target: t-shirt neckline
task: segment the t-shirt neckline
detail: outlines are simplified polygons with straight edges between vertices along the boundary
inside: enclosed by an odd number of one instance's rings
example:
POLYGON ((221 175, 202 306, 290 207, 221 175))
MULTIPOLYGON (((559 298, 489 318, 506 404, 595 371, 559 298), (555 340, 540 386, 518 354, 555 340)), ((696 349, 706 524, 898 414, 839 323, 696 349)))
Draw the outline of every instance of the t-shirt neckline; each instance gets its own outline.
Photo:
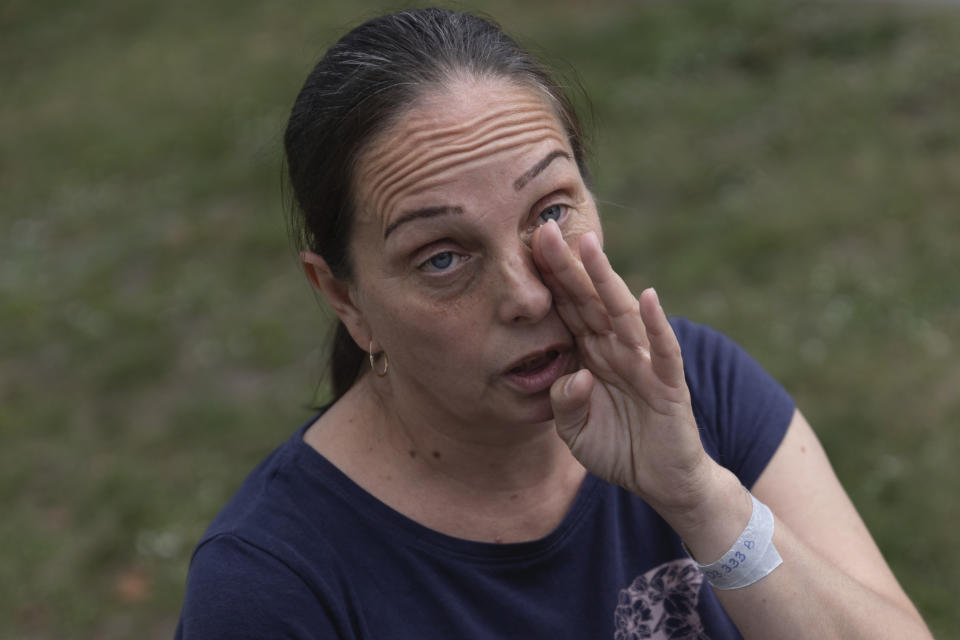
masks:
POLYGON ((560 548, 586 518, 595 501, 593 497, 602 480, 587 472, 568 511, 555 529, 542 538, 529 541, 509 543, 495 543, 475 541, 448 535, 429 528, 391 507, 361 487, 328 459, 304 441, 303 434, 319 416, 315 416, 296 431, 288 443, 297 466, 344 502, 348 508, 373 526, 389 528, 398 541, 432 552, 440 552, 469 561, 491 563, 529 561, 545 556, 560 548))

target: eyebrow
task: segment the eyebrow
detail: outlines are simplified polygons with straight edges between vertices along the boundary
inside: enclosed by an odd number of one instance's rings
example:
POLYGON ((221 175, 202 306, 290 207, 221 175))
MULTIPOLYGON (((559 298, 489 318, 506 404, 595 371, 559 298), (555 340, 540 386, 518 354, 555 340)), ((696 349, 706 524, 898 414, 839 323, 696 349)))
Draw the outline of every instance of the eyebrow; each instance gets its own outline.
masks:
MULTIPOLYGON (((398 226, 411 221, 444 215, 463 214, 463 208, 458 206, 431 206, 409 211, 402 214, 394 221, 387 226, 384 233, 384 241, 398 226)), ((515 190, 519 191, 534 178, 547 168, 552 161, 559 158, 571 159, 570 155, 562 150, 554 150, 547 155, 514 181, 513 186, 515 190)))
POLYGON ((420 219, 429 218, 444 215, 459 215, 464 213, 463 208, 459 206, 435 206, 431 207, 426 207, 406 212, 401 215, 394 221, 388 225, 384 233, 384 240, 399 226, 405 223, 420 219))
POLYGON ((524 173, 514 181, 513 186, 515 190, 519 191, 530 181, 542 172, 555 159, 561 157, 570 160, 570 155, 564 151, 560 150, 556 150, 549 153, 533 167, 524 173))

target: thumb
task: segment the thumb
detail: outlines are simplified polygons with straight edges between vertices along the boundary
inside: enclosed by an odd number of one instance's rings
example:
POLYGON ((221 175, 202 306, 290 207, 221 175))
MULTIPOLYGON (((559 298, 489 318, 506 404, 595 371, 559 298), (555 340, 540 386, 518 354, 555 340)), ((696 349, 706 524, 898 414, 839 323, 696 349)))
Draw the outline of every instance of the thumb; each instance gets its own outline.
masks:
POLYGON ((553 383, 550 394, 556 428, 562 439, 569 445, 575 440, 582 429, 586 424, 589 414, 590 405, 589 401, 594 382, 592 374, 586 369, 582 369, 574 373, 560 378, 553 383))

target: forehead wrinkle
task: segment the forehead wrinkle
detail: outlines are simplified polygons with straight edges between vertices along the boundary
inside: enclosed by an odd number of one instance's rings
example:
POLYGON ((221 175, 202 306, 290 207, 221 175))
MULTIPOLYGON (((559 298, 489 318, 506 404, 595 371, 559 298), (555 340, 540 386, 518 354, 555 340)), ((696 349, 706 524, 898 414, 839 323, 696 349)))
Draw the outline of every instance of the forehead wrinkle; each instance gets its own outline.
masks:
POLYGON ((371 192, 380 196, 374 199, 380 201, 388 198, 402 185, 437 172, 442 172, 451 167, 487 154, 494 154, 528 141, 537 134, 550 135, 538 122, 529 122, 499 128, 480 139, 465 143, 432 147, 425 145, 419 147, 402 158, 402 163, 393 163, 400 166, 393 172, 390 167, 373 180, 371 192))
MULTIPOLYGON (((417 176, 413 176, 402 184, 397 185, 395 190, 377 201, 383 201, 385 207, 393 207, 395 200, 400 192, 405 192, 409 196, 415 196, 446 183, 449 179, 449 170, 436 172, 431 170, 429 178, 421 179, 417 176)), ((505 144, 492 153, 499 153, 528 144, 535 144, 545 140, 554 140, 558 142, 562 141, 558 136, 544 135, 537 138, 519 140, 514 143, 505 144)), ((454 163, 452 170, 469 169, 471 162, 481 160, 488 155, 485 151, 480 157, 476 156, 454 163)), ((388 219, 386 215, 381 223, 385 225, 388 219)))
POLYGON ((408 167, 410 155, 415 155, 424 150, 428 153, 432 150, 436 155, 473 149, 480 146, 494 133, 509 136, 515 133, 541 124, 541 118, 535 117, 502 119, 468 135, 458 136, 435 133, 428 135, 419 135, 414 138, 406 137, 404 143, 392 152, 381 157, 381 161, 370 167, 368 173, 382 173, 386 172, 387 176, 395 175, 400 178, 406 173, 395 174, 389 170, 399 163, 408 167), (457 140, 454 142, 446 142, 446 140, 457 140))
POLYGON ((413 117, 406 130, 406 139, 414 143, 435 138, 452 137, 459 137, 466 141, 481 135, 495 127, 502 121, 522 121, 545 117, 552 118, 553 114, 539 101, 511 103, 502 109, 487 111, 472 119, 453 123, 447 126, 438 127, 435 118, 413 117))
MULTIPOLYGON (((411 112, 407 117, 407 129, 409 133, 423 132, 444 134, 449 133, 456 133, 464 129, 473 129, 485 122, 497 119, 502 116, 526 112, 545 112, 552 115, 552 111, 541 100, 534 98, 517 99, 485 105, 489 107, 471 119, 465 120, 461 119, 439 126, 435 115, 424 115, 416 111, 411 112)), ((435 105, 437 109, 441 108, 445 105, 435 105)))
POLYGON ((550 113, 542 108, 542 104, 536 103, 538 109, 532 112, 513 108, 509 110, 483 114, 477 118, 445 127, 437 128, 435 121, 425 118, 418 125, 415 121, 401 132, 403 143, 392 148, 379 156, 379 162, 367 165, 364 177, 369 179, 371 173, 377 173, 379 169, 388 169, 393 165, 404 160, 406 156, 429 144, 442 143, 444 139, 460 139, 450 147, 454 149, 465 148, 475 141, 482 138, 494 128, 505 125, 510 126, 539 121, 543 116, 550 117, 550 113))
MULTIPOLYGON (((373 194, 373 213, 389 211, 385 205, 391 204, 398 192, 427 177, 434 176, 416 188, 413 194, 429 188, 443 181, 442 174, 452 167, 473 161, 484 156, 498 153, 527 144, 534 144, 551 137, 565 147, 565 140, 553 115, 538 102, 538 112, 516 119, 516 111, 498 113, 492 118, 488 115, 462 125, 440 129, 433 127, 423 130, 416 144, 410 141, 373 164, 367 164, 362 179, 369 185, 367 192, 373 194), (469 125, 478 120, 496 120, 478 132, 468 130, 469 125), (455 143, 443 144, 443 139, 454 139, 455 143), (456 135, 466 130, 466 135, 456 135), (544 126, 545 120, 550 126, 544 126)), ((380 223, 385 225, 387 216, 383 215, 380 223)))
POLYGON ((537 128, 529 130, 505 140, 501 139, 477 149, 461 152, 454 156, 442 155, 439 160, 431 163, 424 162, 419 166, 417 171, 410 173, 404 178, 393 183, 391 187, 380 192, 373 202, 376 211, 385 212, 380 225, 385 225, 389 216, 387 214, 394 205, 394 201, 402 192, 407 191, 409 195, 415 195, 447 182, 451 170, 464 169, 472 163, 484 160, 492 156, 520 147, 532 145, 550 139, 562 144, 563 138, 552 132, 537 128))

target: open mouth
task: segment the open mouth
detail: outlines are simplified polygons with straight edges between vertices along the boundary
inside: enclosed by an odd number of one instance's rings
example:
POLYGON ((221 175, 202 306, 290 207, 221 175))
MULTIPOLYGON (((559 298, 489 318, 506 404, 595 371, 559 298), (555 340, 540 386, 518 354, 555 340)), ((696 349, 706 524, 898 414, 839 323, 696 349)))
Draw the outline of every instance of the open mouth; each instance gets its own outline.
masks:
POLYGON ((510 374, 521 375, 530 375, 546 369, 549 365, 559 357, 559 351, 551 349, 542 354, 535 355, 525 360, 510 370, 510 374))
POLYGON ((531 354, 520 360, 506 372, 505 378, 514 388, 524 393, 538 393, 548 390, 557 379, 566 373, 569 366, 571 355, 570 351, 560 346, 537 353, 531 354))

